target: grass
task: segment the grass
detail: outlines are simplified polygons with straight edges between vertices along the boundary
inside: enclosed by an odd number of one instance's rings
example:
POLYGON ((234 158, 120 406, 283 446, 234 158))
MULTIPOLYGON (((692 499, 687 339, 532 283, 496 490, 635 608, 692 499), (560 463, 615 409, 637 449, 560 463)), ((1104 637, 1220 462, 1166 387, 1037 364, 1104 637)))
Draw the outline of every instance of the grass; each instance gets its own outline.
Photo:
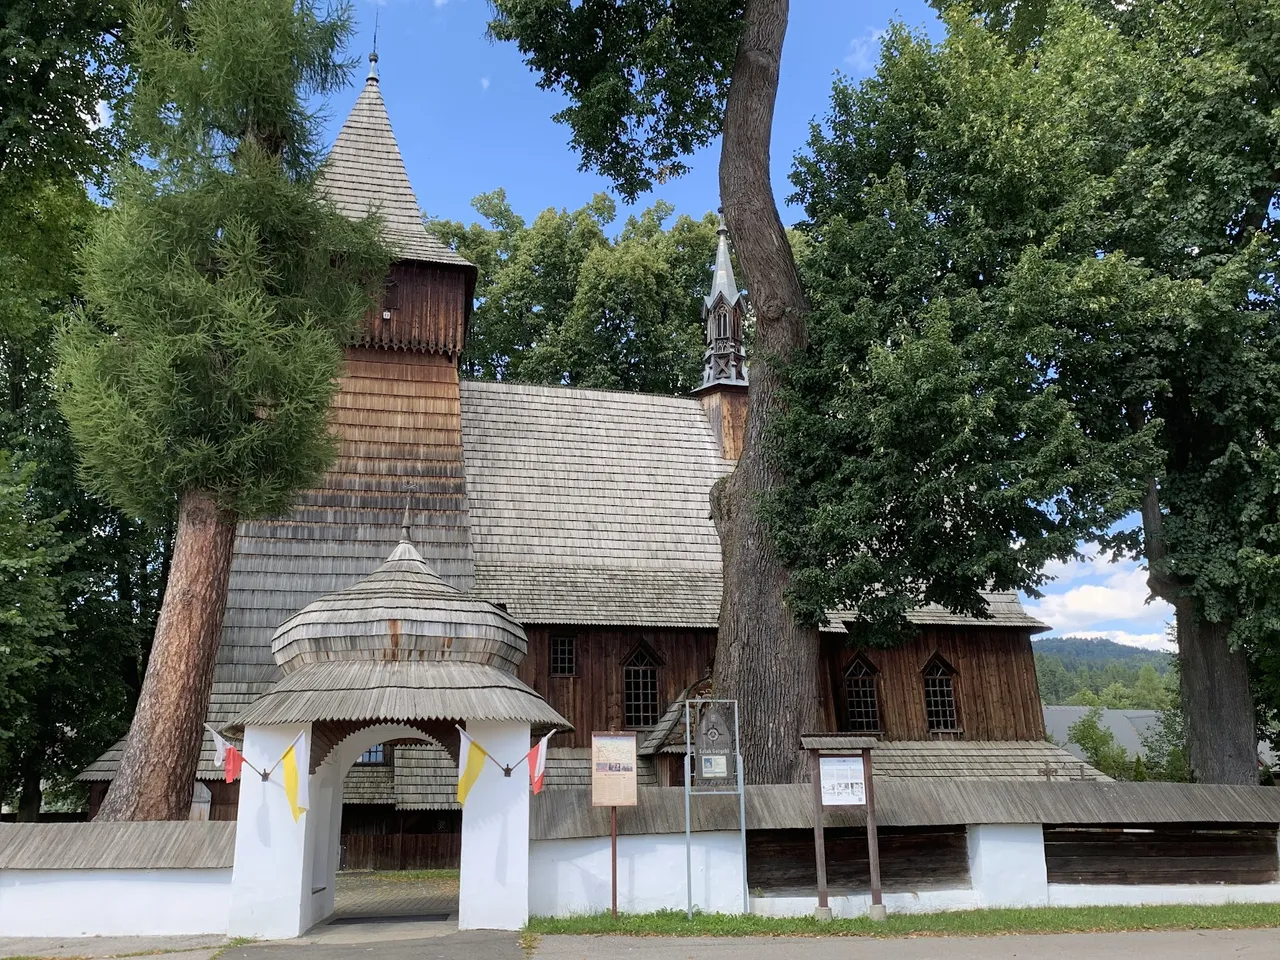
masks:
POLYGON ((807 937, 828 936, 901 937, 928 936, 986 936, 1020 934, 1262 928, 1280 927, 1280 904, 1231 904, 1222 906, 1175 906, 997 909, 911 915, 890 915, 884 923, 861 918, 818 923, 812 917, 776 919, 749 915, 697 914, 690 921, 683 910, 631 915, 620 914, 615 921, 609 913, 563 918, 533 917, 526 930, 532 934, 722 937, 807 937))

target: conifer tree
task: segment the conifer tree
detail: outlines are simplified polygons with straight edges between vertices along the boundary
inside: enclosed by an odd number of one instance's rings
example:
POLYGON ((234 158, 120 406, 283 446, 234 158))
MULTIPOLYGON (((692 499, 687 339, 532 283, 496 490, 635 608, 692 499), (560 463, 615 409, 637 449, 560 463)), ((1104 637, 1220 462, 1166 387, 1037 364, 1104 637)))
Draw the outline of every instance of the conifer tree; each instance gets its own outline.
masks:
POLYGON ((145 519, 163 520, 176 509, 175 552, 144 683, 121 765, 98 818, 114 820, 177 819, 187 815, 222 624, 237 519, 283 513, 296 491, 317 481, 335 452, 325 419, 341 367, 341 342, 355 329, 388 265, 374 223, 344 220, 316 191, 319 123, 308 103, 346 83, 353 62, 340 56, 352 26, 347 7, 322 15, 310 0, 192 0, 184 5, 138 0, 129 13, 138 80, 126 131, 143 153, 141 162, 116 174, 111 205, 82 253, 86 308, 59 340, 61 405, 79 448, 86 483, 124 510, 145 519))

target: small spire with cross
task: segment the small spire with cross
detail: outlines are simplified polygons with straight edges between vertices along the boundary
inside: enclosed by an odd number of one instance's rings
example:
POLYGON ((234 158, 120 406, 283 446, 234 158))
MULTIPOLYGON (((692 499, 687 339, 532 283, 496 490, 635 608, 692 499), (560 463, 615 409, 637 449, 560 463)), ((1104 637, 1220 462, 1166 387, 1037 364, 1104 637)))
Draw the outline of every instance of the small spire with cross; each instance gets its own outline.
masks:
POLYGON ((412 517, 411 513, 413 504, 414 495, 417 490, 417 484, 411 481, 407 486, 404 512, 402 520, 401 542, 412 543, 412 517))

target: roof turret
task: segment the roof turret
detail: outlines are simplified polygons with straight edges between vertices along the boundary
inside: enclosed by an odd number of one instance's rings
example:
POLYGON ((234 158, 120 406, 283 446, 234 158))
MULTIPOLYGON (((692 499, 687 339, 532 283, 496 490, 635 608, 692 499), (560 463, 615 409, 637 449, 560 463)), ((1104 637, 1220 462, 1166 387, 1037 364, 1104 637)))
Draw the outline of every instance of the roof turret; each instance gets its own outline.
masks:
POLYGON ((421 210, 409 179, 383 100, 377 68, 377 53, 370 54, 370 71, 363 89, 340 131, 321 171, 319 188, 343 214, 353 219, 361 219, 376 212, 383 218, 383 240, 392 248, 398 259, 464 266, 472 264, 429 233, 423 224, 421 210))

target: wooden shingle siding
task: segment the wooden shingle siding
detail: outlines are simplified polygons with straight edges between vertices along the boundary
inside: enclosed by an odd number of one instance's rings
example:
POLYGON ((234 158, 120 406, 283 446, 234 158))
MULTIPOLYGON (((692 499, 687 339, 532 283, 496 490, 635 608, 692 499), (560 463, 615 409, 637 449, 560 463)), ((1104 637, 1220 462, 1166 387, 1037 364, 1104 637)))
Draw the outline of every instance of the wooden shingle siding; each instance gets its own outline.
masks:
POLYGON ((1123 829, 1119 827, 1044 827, 1045 849, 1049 883, 1067 884, 1251 884, 1272 883, 1280 879, 1277 845, 1277 830, 1275 824, 1216 827, 1177 824, 1123 829))
POLYGON ((937 655, 956 670, 954 685, 960 717, 961 733, 947 735, 968 740, 1043 740, 1045 733, 1029 631, 1022 629, 979 626, 953 627, 947 625, 923 627, 915 640, 891 649, 849 648, 842 638, 824 636, 823 693, 827 731, 843 731, 847 726, 843 677, 845 669, 859 654, 878 671, 877 688, 881 721, 886 740, 926 740, 931 736, 926 719, 922 670, 937 655))
POLYGON ((463 348, 471 302, 472 273, 466 269, 410 262, 392 264, 384 293, 365 319, 358 340, 362 345, 387 347, 396 350, 424 351, 457 355, 463 348))
POLYGON ((658 660, 659 701, 665 708, 692 683, 705 676, 714 656, 716 633, 712 630, 690 630, 544 626, 527 626, 529 650, 516 675, 545 696, 551 706, 573 722, 576 731, 568 735, 558 735, 553 742, 559 747, 589 747, 591 732, 623 728, 623 663, 642 642, 658 660), (550 675, 551 636, 573 635, 576 639, 577 674, 571 677, 550 675))

